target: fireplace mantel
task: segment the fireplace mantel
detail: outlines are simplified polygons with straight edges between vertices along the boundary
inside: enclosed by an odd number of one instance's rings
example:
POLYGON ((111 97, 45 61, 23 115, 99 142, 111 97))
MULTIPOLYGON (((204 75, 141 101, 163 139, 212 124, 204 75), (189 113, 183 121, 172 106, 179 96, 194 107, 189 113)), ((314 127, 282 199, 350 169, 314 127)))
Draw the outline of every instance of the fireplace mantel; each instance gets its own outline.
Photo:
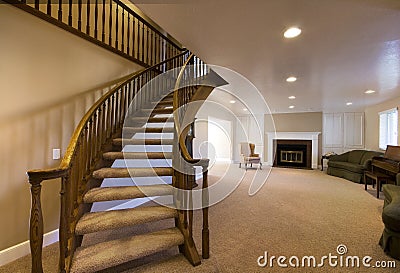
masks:
POLYGON ((283 139, 300 140, 312 140, 312 158, 311 167, 314 169, 318 168, 318 137, 321 132, 269 132, 265 134, 269 135, 268 136, 267 165, 272 166, 274 161, 273 153, 274 149, 273 145, 274 141, 273 140, 283 139))

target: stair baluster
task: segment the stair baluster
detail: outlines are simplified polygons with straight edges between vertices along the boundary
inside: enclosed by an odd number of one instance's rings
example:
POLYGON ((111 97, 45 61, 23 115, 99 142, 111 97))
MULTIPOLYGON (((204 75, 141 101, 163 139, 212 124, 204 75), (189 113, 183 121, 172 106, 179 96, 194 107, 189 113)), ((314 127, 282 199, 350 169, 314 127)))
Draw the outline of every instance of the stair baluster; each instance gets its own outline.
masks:
POLYGON ((119 35, 118 37, 119 33, 119 5, 117 2, 116 7, 115 14, 116 19, 115 24, 115 47, 118 51, 119 48, 119 44, 118 41, 119 35))
POLYGON ((78 30, 81 31, 82 29, 82 0, 78 0, 78 30))
MULTIPOLYGON (((125 33, 125 9, 122 8, 122 25, 121 30, 122 34, 121 35, 121 51, 125 53, 125 47, 124 43, 125 33)), ((127 54, 129 54, 128 52, 130 51, 127 51, 127 54)))
POLYGON ((94 26, 94 38, 97 39, 98 37, 98 21, 99 5, 98 0, 95 0, 94 9, 95 9, 94 26))
POLYGON ((103 26, 101 26, 102 32, 102 37, 101 39, 102 43, 105 43, 105 23, 106 9, 105 4, 106 6, 106 0, 103 0, 102 3, 102 21, 101 25, 103 26))
POLYGON ((72 1, 74 0, 69 0, 68 9, 68 24, 71 28, 72 26, 73 19, 72 16, 72 1))
POLYGON ((90 15, 91 11, 90 6, 91 8, 90 0, 87 0, 86 7, 86 34, 89 35, 90 35, 90 15))
POLYGON ((109 20, 108 18, 109 24, 108 32, 109 40, 108 45, 111 46, 112 46, 112 23, 113 19, 112 12, 113 14, 112 7, 113 3, 114 2, 110 1, 109 6, 109 20))
POLYGON ((141 61, 145 62, 145 40, 144 36, 145 32, 145 27, 143 22, 142 21, 142 25, 141 40, 141 61))

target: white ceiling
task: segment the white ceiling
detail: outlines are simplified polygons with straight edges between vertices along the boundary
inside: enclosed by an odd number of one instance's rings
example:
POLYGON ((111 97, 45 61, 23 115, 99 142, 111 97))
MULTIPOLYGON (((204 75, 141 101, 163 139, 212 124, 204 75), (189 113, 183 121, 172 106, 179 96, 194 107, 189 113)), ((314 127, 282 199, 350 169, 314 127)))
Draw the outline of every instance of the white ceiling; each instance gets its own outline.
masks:
POLYGON ((273 112, 336 111, 362 111, 366 106, 376 104, 400 96, 400 0, 252 0, 248 1, 226 0, 173 0, 141 0, 136 5, 145 13, 179 41, 208 63, 226 67, 236 71, 249 79, 262 93, 273 112), (299 37, 289 40, 283 38, 283 31, 294 24, 304 30, 299 37), (297 76, 298 82, 288 83, 284 80, 291 75, 297 76), (368 89, 374 89, 376 93, 368 95, 363 92, 368 89), (295 101, 287 98, 292 95, 296 96, 295 101), (353 102, 353 106, 346 106, 346 102, 353 102), (296 105, 292 111, 288 105, 296 105))

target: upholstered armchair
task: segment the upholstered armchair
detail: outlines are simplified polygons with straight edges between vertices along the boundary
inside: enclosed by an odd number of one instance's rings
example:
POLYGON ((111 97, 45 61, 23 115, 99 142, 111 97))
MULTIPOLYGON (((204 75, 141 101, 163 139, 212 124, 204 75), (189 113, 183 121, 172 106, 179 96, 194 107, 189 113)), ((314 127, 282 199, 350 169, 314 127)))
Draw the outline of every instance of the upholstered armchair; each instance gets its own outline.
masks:
POLYGON ((260 170, 262 167, 261 157, 257 154, 255 152, 255 144, 252 143, 242 142, 239 144, 240 154, 240 160, 239 167, 240 169, 242 164, 246 165, 245 166, 246 171, 247 169, 247 165, 250 164, 250 167, 253 167, 253 164, 259 164, 260 170))

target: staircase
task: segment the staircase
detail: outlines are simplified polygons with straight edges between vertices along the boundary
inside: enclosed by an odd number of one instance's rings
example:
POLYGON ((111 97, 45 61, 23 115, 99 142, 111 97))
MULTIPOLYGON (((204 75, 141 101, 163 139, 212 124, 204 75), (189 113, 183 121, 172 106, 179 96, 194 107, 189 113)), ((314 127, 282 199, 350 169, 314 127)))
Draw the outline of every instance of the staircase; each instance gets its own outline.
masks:
POLYGON ((41 183, 45 180, 61 178, 61 212, 59 232, 60 257, 59 262, 59 272, 95 272, 108 269, 176 246, 194 267, 202 262, 193 239, 194 210, 192 188, 203 189, 200 197, 203 221, 202 236, 202 257, 206 259, 209 255, 207 159, 193 159, 191 149, 194 136, 194 120, 199 106, 188 107, 189 103, 204 100, 215 87, 226 83, 195 56, 187 51, 174 57, 132 75, 125 81, 106 94, 93 105, 77 127, 64 157, 59 167, 48 170, 28 170, 29 181, 31 185, 32 201, 30 228, 30 236, 33 273, 42 273, 43 218, 40 199, 41 183), (91 234, 104 231, 118 234, 122 228, 151 223, 167 219, 173 219, 175 224, 150 233, 109 240, 94 244, 82 244, 84 239, 91 234), (134 207, 115 210, 92 211, 97 202, 112 201, 129 202, 134 199, 160 197, 168 201, 158 205, 134 207), (197 186, 195 176, 195 167, 201 167, 203 177, 197 186), (156 81, 153 79, 162 74, 168 75, 156 81), (121 180, 130 181, 129 185, 117 182, 121 180), (130 164, 121 165, 124 161, 130 164))
POLYGON ((205 63, 185 49, 177 41, 144 15, 137 12, 120 0, 94 1, 46 1, 4 0, 8 3, 84 39, 145 67, 146 68, 129 76, 110 91, 102 96, 87 112, 75 130, 60 165, 52 169, 31 170, 27 172, 31 189, 30 244, 32 260, 32 273, 43 273, 42 260, 43 234, 43 215, 41 205, 41 190, 43 181, 60 179, 59 268, 59 273, 96 272, 110 269, 114 272, 119 265, 175 247, 195 266, 202 262, 193 239, 194 209, 202 210, 201 256, 205 259, 209 258, 208 196, 208 159, 193 159, 194 119, 199 108, 215 87, 226 84, 224 80, 211 70, 205 63), (122 229, 144 224, 150 225, 169 218, 172 225, 144 234, 132 234, 127 237, 111 236, 98 243, 90 242, 91 236, 102 232, 119 236, 122 229), (144 197, 159 205, 131 207, 111 210, 99 209, 101 202, 112 201, 129 204, 144 197), (195 168, 202 168, 202 179, 196 181, 195 168))
MULTIPOLYGON (((185 239, 181 231, 176 227, 166 227, 165 229, 151 233, 133 236, 121 239, 103 242, 85 247, 78 247, 75 252, 70 272, 94 272, 165 250, 185 244, 185 239), (118 251, 123 248, 130 251, 118 251)), ((172 152, 163 153, 161 149, 157 152, 122 152, 125 148, 135 149, 137 145, 145 150, 151 150, 147 146, 154 146, 172 151, 173 139, 149 138, 145 135, 153 136, 173 133, 173 121, 165 117, 160 121, 157 115, 168 115, 171 119, 173 108, 172 94, 163 99, 161 104, 152 109, 143 109, 132 123, 135 127, 125 127, 124 131, 133 137, 125 139, 119 138, 113 139, 113 146, 116 151, 103 153, 103 159, 112 162, 128 159, 132 162, 137 161, 141 162, 145 159, 151 161, 172 160, 172 152), (144 117, 151 117, 143 124, 144 117), (137 134, 141 138, 134 138, 137 134)), ((151 184, 139 186, 123 186, 99 187, 89 190, 83 197, 83 202, 89 204, 98 202, 160 196, 170 196, 172 201, 173 188, 166 184, 159 184, 157 177, 169 177, 172 182, 173 167, 152 167, 154 163, 144 168, 100 168, 93 171, 93 178, 101 180, 107 179, 147 177, 151 184), (150 180, 156 181, 154 185, 150 180)), ((113 229, 116 233, 122 227, 137 225, 167 219, 178 219, 178 213, 176 209, 160 206, 141 207, 126 209, 85 213, 78 221, 74 232, 80 236, 96 232, 113 229)))

